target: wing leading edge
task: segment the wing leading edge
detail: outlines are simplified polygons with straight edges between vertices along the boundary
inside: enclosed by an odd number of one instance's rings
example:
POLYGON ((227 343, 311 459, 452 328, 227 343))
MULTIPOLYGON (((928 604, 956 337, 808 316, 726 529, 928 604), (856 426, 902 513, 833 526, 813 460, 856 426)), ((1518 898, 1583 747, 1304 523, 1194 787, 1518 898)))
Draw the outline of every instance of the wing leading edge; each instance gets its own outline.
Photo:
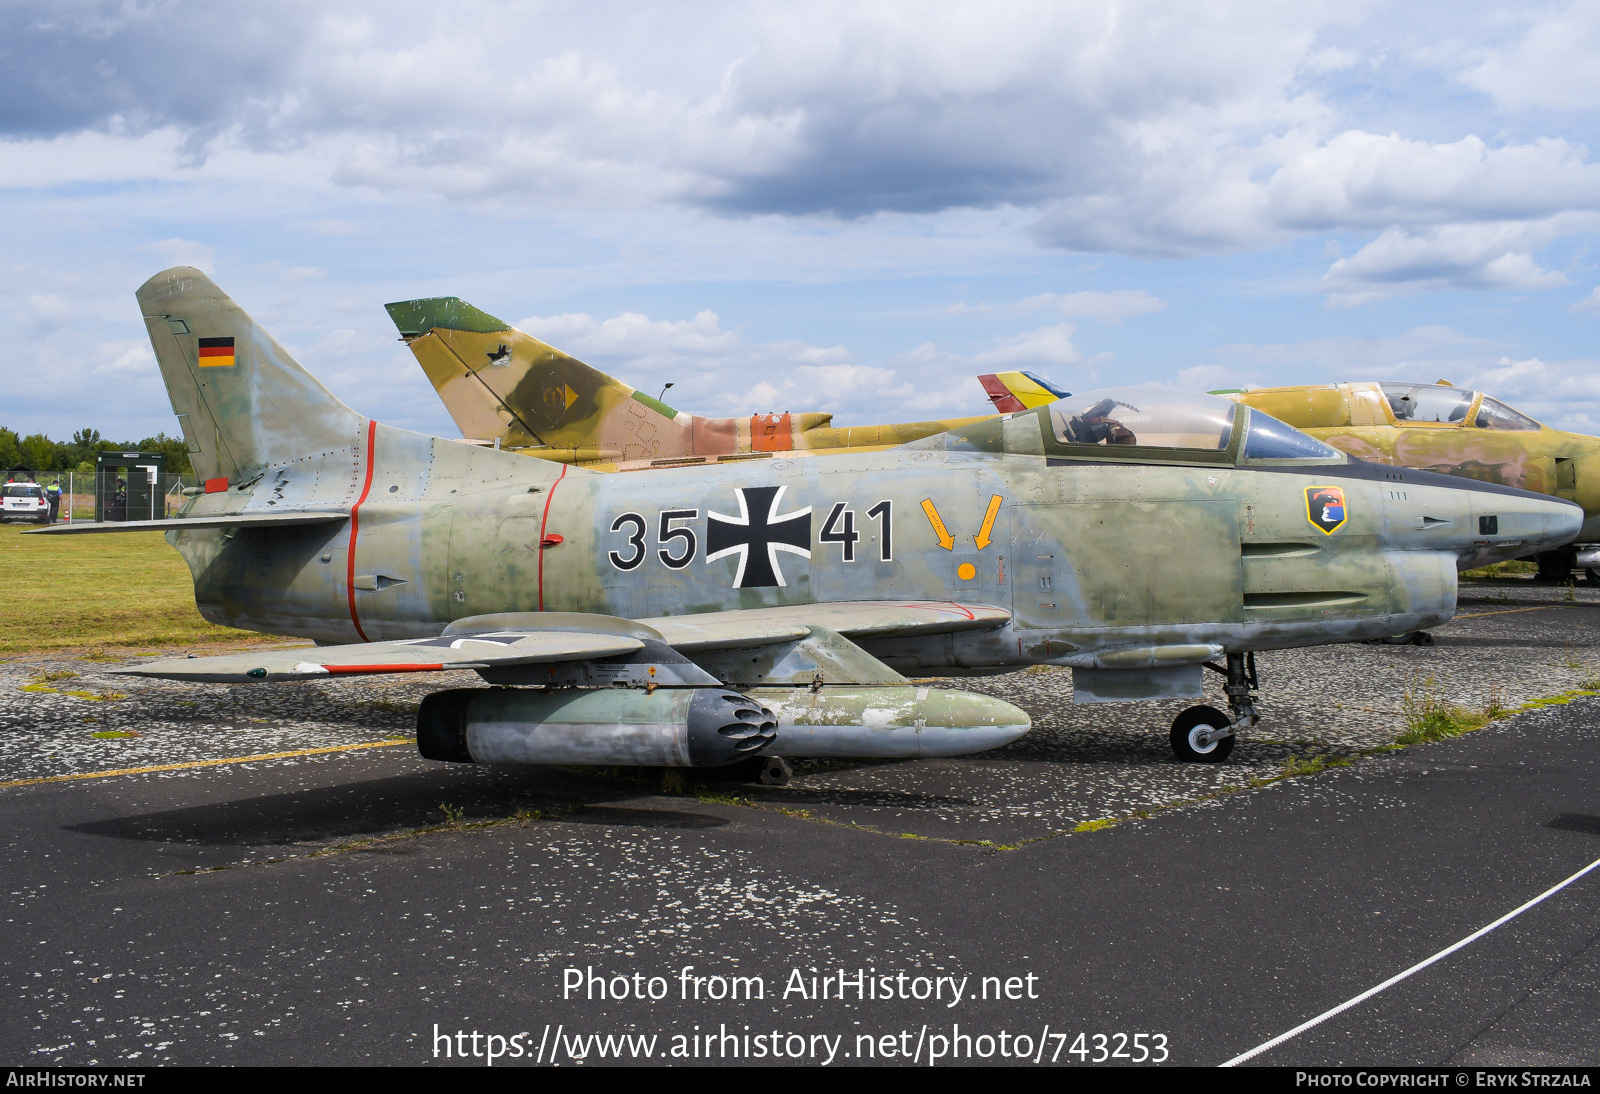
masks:
POLYGON ((630 621, 613 617, 572 613, 516 613, 457 620, 440 637, 164 660, 117 670, 123 675, 218 683, 279 682, 329 676, 465 670, 497 670, 526 665, 584 662, 624 657, 658 644, 686 653, 798 641, 820 627, 850 639, 900 637, 999 627, 1011 619, 1008 612, 998 607, 947 602, 835 602, 630 621))

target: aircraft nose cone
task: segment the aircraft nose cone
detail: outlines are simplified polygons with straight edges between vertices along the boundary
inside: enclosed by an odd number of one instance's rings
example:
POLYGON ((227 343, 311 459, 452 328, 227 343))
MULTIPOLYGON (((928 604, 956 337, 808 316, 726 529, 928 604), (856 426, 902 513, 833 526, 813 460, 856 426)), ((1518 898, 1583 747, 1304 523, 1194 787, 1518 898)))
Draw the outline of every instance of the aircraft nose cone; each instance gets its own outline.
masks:
POLYGON ((1584 510, 1575 503, 1564 499, 1521 491, 1475 493, 1472 500, 1472 556, 1463 569, 1537 553, 1569 543, 1578 535, 1584 520, 1584 510))

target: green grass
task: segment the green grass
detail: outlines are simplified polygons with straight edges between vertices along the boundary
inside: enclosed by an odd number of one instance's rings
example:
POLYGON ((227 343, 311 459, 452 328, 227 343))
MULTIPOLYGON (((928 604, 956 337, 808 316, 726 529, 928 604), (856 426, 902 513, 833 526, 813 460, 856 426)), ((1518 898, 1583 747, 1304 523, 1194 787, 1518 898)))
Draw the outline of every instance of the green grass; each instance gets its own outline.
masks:
POLYGON ((1464 572, 1460 575, 1462 579, 1475 579, 1480 580, 1507 577, 1514 577, 1537 572, 1537 563, 1515 560, 1495 563, 1478 569, 1464 572))
POLYGON ((195 606, 190 571, 159 532, 71 536, 23 536, 24 524, 0 524, 0 621, 0 653, 36 653, 66 650, 94 653, 108 649, 144 649, 202 645, 280 643, 285 639, 217 626, 202 619, 195 606))

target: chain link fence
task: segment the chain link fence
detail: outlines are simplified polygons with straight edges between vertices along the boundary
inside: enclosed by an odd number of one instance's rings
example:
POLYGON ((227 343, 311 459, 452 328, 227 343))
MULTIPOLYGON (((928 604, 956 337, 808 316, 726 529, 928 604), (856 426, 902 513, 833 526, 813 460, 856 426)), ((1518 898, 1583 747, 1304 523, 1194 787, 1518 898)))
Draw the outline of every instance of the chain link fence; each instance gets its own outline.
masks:
POLYGON ((155 473, 153 481, 129 483, 127 473, 119 471, 65 472, 38 475, 39 484, 47 488, 56 481, 60 484, 61 498, 57 520, 63 522, 116 521, 161 519, 173 516, 186 500, 182 490, 199 485, 195 475, 164 472, 155 473))

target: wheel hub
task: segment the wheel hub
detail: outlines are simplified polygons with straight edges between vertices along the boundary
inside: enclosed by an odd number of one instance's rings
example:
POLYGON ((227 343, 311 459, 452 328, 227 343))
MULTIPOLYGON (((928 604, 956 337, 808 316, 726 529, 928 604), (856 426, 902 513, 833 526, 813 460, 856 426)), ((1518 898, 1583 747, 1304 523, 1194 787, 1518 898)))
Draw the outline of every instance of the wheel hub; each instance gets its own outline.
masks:
POLYGON ((1217 740, 1223 734, 1218 734, 1214 727, 1202 724, 1191 728, 1188 735, 1189 746, 1198 754, 1208 754, 1217 747, 1217 740))

